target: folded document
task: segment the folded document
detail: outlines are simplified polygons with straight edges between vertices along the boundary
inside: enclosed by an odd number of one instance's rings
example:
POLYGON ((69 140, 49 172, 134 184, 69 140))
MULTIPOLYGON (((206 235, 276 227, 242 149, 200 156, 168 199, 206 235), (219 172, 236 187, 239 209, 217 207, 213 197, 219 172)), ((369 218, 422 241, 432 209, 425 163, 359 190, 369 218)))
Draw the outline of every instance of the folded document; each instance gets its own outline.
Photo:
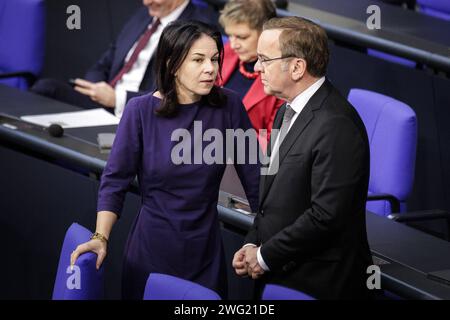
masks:
POLYGON ((32 115, 22 116, 21 119, 25 121, 46 127, 48 127, 53 124, 58 124, 65 128, 91 127, 96 126, 118 125, 120 119, 115 116, 104 109, 98 107, 97 109, 85 110, 80 111, 38 115, 32 115))

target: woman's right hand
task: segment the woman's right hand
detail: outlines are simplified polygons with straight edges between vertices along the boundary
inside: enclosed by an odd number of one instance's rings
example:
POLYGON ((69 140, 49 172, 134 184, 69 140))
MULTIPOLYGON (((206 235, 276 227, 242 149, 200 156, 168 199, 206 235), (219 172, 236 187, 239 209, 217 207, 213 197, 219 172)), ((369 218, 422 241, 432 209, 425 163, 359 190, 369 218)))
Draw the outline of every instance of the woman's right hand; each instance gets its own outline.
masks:
POLYGON ((98 239, 94 239, 79 245, 72 253, 70 261, 71 267, 76 263, 76 261, 81 254, 88 252, 93 252, 97 254, 96 269, 98 270, 102 264, 107 254, 107 242, 98 239))

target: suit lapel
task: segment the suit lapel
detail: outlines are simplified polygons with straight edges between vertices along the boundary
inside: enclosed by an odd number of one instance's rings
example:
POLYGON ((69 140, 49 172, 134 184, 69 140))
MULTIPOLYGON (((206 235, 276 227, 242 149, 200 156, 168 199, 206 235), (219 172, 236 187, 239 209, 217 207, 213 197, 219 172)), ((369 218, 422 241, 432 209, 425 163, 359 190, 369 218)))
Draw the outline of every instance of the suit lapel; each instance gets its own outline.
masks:
POLYGON ((297 140, 306 127, 309 125, 314 116, 310 106, 306 106, 301 112, 294 123, 280 146, 279 151, 279 163, 281 164, 292 146, 297 140))
POLYGON ((193 16, 196 8, 194 4, 190 1, 186 8, 183 11, 178 18, 178 20, 186 20, 193 19, 195 20, 193 16))
POLYGON ((110 78, 114 78, 124 65, 125 59, 128 53, 144 32, 148 26, 152 21, 152 17, 149 16, 146 7, 145 12, 138 18, 140 19, 136 21, 135 25, 130 32, 116 48, 116 52, 114 60, 118 62, 117 63, 111 73, 110 78))
MULTIPOLYGON (((284 103, 279 109, 275 117, 272 129, 280 129, 285 110, 286 110, 286 103, 284 103)), ((266 180, 271 176, 263 175, 260 178, 260 187, 259 202, 261 206, 263 198, 265 194, 266 188, 265 189, 266 184, 266 180)), ((271 156, 272 146, 272 142, 276 142, 276 136, 271 136, 268 143, 267 150, 267 156, 269 157, 271 156)), ((263 166, 267 168, 268 168, 269 164, 265 165, 263 166)))
MULTIPOLYGON (((279 149, 279 166, 281 166, 284 159, 295 142, 299 141, 302 133, 312 121, 314 117, 314 110, 320 109, 324 100, 329 94, 331 90, 331 84, 326 80, 316 93, 312 96, 299 115, 286 136, 279 149)), ((260 205, 262 205, 277 174, 262 177, 261 181, 265 182, 261 185, 263 189, 260 193, 260 205)), ((276 127, 274 122, 273 128, 280 129, 282 120, 285 110, 285 103, 280 109, 280 111, 277 115, 276 122, 276 127)))
MULTIPOLYGON (((284 159, 288 151, 297 140, 300 135, 309 124, 313 118, 313 114, 311 110, 305 107, 297 118, 295 122, 292 126, 281 145, 279 151, 279 166, 281 166, 284 159)), ((276 176, 276 174, 272 175, 265 176, 264 190, 262 196, 262 200, 264 200, 276 176)))

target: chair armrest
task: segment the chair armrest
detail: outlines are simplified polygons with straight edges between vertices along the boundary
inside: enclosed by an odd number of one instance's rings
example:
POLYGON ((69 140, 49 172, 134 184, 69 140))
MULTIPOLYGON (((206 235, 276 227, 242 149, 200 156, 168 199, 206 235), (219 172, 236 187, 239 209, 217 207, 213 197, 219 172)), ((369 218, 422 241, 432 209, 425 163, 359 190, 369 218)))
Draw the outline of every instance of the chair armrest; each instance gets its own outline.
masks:
POLYGON ((247 214, 251 214, 252 212, 248 201, 239 197, 233 195, 228 198, 228 207, 235 209, 242 212, 243 211, 247 214))
POLYGON ((7 78, 13 78, 18 77, 25 78, 25 79, 29 85, 33 84, 36 80, 37 78, 33 73, 26 71, 17 71, 19 72, 1 73, 0 74, 0 79, 7 78))
POLYGON ((372 201, 385 200, 389 202, 391 206, 391 211, 394 212, 400 212, 400 202, 395 196, 388 194, 372 194, 367 196, 367 201, 372 201))
POLYGON ((445 219, 450 222, 450 212, 442 210, 437 209, 435 210, 430 210, 420 211, 408 212, 397 214, 394 213, 387 216, 390 219, 399 222, 408 222, 425 221, 441 219, 445 219))

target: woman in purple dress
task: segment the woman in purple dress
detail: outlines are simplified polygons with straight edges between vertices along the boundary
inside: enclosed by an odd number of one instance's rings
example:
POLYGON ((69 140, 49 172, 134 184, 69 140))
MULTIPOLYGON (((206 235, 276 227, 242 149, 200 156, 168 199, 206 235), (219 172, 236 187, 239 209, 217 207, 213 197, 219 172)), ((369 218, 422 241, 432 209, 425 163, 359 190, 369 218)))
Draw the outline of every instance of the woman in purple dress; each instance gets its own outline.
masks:
MULTIPOLYGON (((227 290, 226 269, 217 210, 219 187, 225 168, 227 155, 226 131, 253 128, 239 98, 229 90, 219 88, 214 85, 221 68, 223 56, 223 47, 220 33, 205 24, 194 22, 174 22, 163 31, 157 51, 157 75, 158 91, 131 100, 126 107, 117 131, 115 141, 101 180, 98 199, 98 207, 96 231, 91 240, 77 247, 71 258, 72 265, 79 255, 90 250, 98 254, 97 269, 106 257, 108 239, 113 225, 120 216, 125 194, 130 184, 137 175, 142 197, 141 209, 131 230, 125 250, 122 284, 123 299, 141 299, 149 273, 154 272, 169 274, 196 282, 214 290, 225 298, 227 290)), ((234 138, 232 158, 253 211, 257 212, 259 179, 259 164, 250 160, 248 140, 244 150, 244 157, 234 138)), ((255 144, 257 136, 253 133, 255 144)))

